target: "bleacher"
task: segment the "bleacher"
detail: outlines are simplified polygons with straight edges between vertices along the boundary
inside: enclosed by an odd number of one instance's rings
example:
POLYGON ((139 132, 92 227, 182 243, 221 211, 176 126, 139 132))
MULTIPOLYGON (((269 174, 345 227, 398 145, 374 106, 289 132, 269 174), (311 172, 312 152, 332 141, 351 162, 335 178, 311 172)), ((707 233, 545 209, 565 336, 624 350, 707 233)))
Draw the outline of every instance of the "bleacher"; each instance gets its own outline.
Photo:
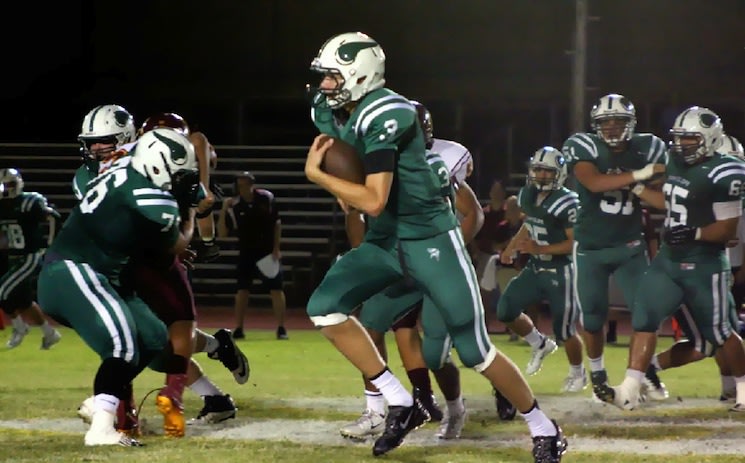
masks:
MULTIPOLYGON (((307 146, 217 146, 218 165, 213 177, 229 195, 233 195, 233 179, 235 175, 246 170, 253 172, 257 180, 257 187, 272 190, 279 206, 282 223, 282 268, 285 279, 285 290, 289 305, 303 305, 311 291, 326 271, 332 258, 345 246, 344 217, 335 200, 321 188, 308 182, 304 174, 304 164, 307 146)), ((77 202, 72 193, 71 182, 75 171, 81 163, 77 144, 0 144, 0 162, 2 167, 15 167, 20 169, 25 183, 25 191, 39 191, 66 217, 77 202)), ((203 305, 232 305, 235 288, 234 270, 238 258, 237 239, 233 237, 218 241, 222 251, 219 260, 208 264, 198 264, 193 274, 193 285, 197 303, 203 305)), ((258 289, 252 292, 251 305, 269 305, 268 295, 258 289)), ((217 203, 215 210, 215 220, 220 209, 217 203)))

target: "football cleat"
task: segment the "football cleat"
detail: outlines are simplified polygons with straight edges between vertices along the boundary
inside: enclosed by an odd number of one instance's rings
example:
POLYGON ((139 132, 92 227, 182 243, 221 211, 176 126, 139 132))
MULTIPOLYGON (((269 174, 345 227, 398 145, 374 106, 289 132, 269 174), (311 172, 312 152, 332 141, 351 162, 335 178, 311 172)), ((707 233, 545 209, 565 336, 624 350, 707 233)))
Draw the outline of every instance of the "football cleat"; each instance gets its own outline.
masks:
POLYGON ((29 332, 28 327, 24 330, 19 330, 14 328, 11 335, 10 339, 7 341, 6 345, 8 349, 12 349, 18 346, 22 343, 24 338, 29 332))
POLYGON ((440 423, 440 427, 435 435, 440 439, 447 440, 460 438, 462 430, 467 420, 468 414, 467 410, 465 407, 465 400, 463 400, 461 413, 451 415, 449 408, 446 408, 443 414, 443 418, 440 423))
POLYGON ((234 341, 230 331, 226 329, 220 329, 214 335, 215 339, 219 342, 219 346, 215 351, 208 354, 209 358, 218 360, 233 374, 235 381, 239 384, 245 384, 249 378, 250 372, 250 366, 248 360, 234 341))
POLYGON ((736 403, 736 404, 732 406, 729 410, 729 411, 734 412, 745 412, 745 404, 741 403, 736 403))
POLYGON ((370 437, 378 436, 383 433, 385 422, 385 415, 382 415, 369 409, 366 409, 357 420, 342 427, 339 431, 343 437, 355 440, 364 440, 370 437))
POLYGON ((723 389, 719 398, 720 402, 735 402, 736 400, 736 389, 723 389))
POLYGON ((505 397, 496 389, 493 389, 493 393, 495 397, 495 404, 497 411, 498 416, 500 420, 507 421, 511 421, 515 418, 517 411, 516 407, 505 397))
POLYGON ((645 376, 642 382, 641 394, 646 398, 651 400, 660 401, 666 400, 669 396, 669 392, 664 383, 662 383, 658 376, 654 366, 650 365, 645 374, 645 376))
POLYGON ((125 434, 114 429, 114 415, 103 410, 99 410, 91 416, 91 428, 85 433, 84 442, 86 446, 116 445, 129 447, 142 446, 139 441, 130 437, 125 434))
POLYGON ((534 375, 540 370, 544 359, 549 355, 556 351, 558 347, 555 341, 547 337, 544 337, 543 342, 540 347, 532 350, 532 354, 525 371, 526 375, 534 375))
POLYGON ((46 350, 50 349, 53 345, 59 342, 61 338, 61 334, 55 329, 48 335, 44 335, 42 338, 41 349, 46 350))
POLYGON ((169 437, 183 437, 185 433, 185 421, 183 413, 183 407, 181 403, 175 399, 168 396, 162 392, 156 397, 156 405, 159 411, 164 416, 164 423, 163 427, 165 435, 169 437))
POLYGON ((230 395, 214 395, 212 396, 204 396, 204 406, 197 417, 189 420, 188 425, 211 424, 219 423, 235 417, 237 409, 230 395))
POLYGON ((560 463, 562 456, 567 452, 568 442, 561 429, 554 419, 552 422, 556 428, 557 434, 553 436, 537 436, 533 437, 533 448, 532 452, 535 463, 560 463))
POLYGON ((417 388, 414 392, 421 403, 430 415, 430 420, 440 422, 443 418, 443 413, 436 401, 435 395, 431 394, 424 394, 421 390, 417 388))
POLYGON ((571 392, 569 393, 579 392, 585 389, 588 385, 588 379, 585 370, 583 369, 580 375, 575 375, 571 373, 565 378, 564 383, 562 388, 562 392, 571 392))
POLYGON ((373 455, 378 456, 382 455, 400 446, 408 433, 418 428, 430 420, 429 414, 422 404, 416 397, 416 390, 414 396, 414 402, 411 407, 399 406, 389 406, 388 413, 385 422, 385 428, 382 435, 375 442, 373 448, 373 455))

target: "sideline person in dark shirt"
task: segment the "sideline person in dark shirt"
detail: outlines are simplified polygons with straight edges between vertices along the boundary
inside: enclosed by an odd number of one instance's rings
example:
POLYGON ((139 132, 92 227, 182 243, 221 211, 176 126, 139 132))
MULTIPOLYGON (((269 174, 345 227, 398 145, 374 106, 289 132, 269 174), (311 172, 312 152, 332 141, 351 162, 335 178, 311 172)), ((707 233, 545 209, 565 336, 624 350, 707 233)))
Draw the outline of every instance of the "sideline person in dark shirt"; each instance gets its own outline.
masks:
POLYGON ((245 309, 248 305, 251 285, 254 278, 260 279, 264 288, 269 290, 273 309, 278 325, 276 333, 277 339, 288 339, 284 324, 286 304, 281 266, 280 240, 281 234, 281 222, 273 194, 268 190, 255 187, 255 177, 249 172, 244 172, 235 178, 235 188, 238 196, 224 199, 218 222, 218 233, 221 238, 227 237, 231 232, 238 237, 239 259, 236 271, 237 275, 237 289, 235 299, 236 328, 232 335, 236 338, 244 338, 243 327, 245 309))

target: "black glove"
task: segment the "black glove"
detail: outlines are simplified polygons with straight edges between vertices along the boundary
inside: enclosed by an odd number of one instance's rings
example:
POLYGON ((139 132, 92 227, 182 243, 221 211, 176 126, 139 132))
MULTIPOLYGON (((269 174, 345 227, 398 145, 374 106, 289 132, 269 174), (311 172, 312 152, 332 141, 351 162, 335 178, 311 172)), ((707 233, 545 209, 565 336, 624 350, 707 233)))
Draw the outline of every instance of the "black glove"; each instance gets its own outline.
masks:
POLYGON ((670 229, 666 229, 663 236, 664 241, 668 244, 673 246, 695 242, 698 228, 690 226, 678 226, 670 229))

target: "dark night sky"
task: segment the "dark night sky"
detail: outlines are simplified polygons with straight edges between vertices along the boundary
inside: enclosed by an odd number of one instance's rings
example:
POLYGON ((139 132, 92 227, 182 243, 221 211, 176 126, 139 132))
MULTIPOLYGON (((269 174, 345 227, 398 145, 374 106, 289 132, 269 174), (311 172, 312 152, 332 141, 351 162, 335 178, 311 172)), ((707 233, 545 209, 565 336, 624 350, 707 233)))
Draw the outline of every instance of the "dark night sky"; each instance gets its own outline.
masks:
MULTIPOLYGON (((0 99, 3 105, 1 141, 74 141, 82 115, 93 105, 115 102, 126 106, 140 122, 152 112, 173 110, 202 125, 217 143, 304 143, 312 133, 302 89, 312 76, 306 68, 322 42, 335 33, 362 30, 377 39, 386 51, 388 86, 431 107, 439 137, 460 139, 475 152, 504 149, 508 130, 516 151, 559 141, 566 136, 571 69, 570 55, 574 25, 574 0, 458 0, 298 1, 294 0, 176 1, 160 0, 125 2, 67 0, 53 3, 19 3, 20 14, 4 13, 0 36, 5 47, 0 99)), ((692 104, 709 105, 721 113, 729 132, 745 139, 745 0, 589 0, 590 14, 598 18, 588 25, 588 108, 595 97, 613 91, 626 94, 638 105, 640 130, 663 130, 667 113, 692 104)))

